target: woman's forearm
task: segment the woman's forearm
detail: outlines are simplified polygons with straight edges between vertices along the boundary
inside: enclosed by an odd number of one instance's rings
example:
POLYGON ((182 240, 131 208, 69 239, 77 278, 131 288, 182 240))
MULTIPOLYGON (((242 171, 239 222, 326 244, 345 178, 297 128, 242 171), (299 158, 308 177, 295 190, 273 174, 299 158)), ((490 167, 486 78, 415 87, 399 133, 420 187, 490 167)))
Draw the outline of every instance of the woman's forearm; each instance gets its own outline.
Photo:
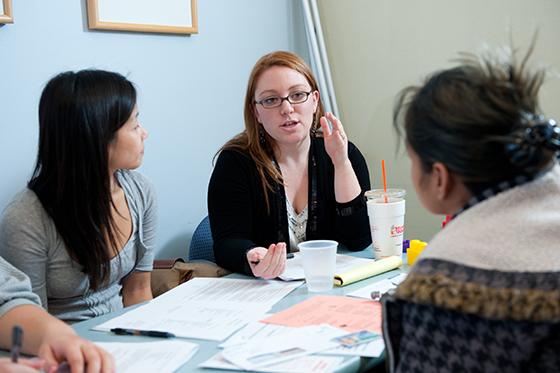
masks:
POLYGON ((351 201, 361 193, 361 188, 355 172, 349 159, 347 159, 343 164, 335 165, 334 174, 334 180, 335 198, 338 203, 345 203, 351 201))
POLYGON ((50 315, 44 310, 38 306, 32 305, 21 305, 10 310, 0 318, 0 347, 6 349, 10 349, 11 339, 11 330, 16 325, 20 326, 23 330, 22 347, 22 352, 34 355, 38 354, 39 347, 43 341, 44 337, 50 333, 55 333, 60 335, 67 334, 75 335, 76 334, 72 328, 63 322, 50 315))

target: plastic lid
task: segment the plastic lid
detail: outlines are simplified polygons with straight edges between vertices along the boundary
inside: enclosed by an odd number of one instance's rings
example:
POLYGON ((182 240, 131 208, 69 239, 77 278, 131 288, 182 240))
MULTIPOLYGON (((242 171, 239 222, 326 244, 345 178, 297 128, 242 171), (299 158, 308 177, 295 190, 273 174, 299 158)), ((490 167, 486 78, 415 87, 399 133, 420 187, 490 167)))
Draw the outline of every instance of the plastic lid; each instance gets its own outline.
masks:
POLYGON ((365 192, 364 196, 368 199, 377 199, 382 198, 386 194, 389 199, 390 198, 402 198, 406 195, 406 191, 403 189, 399 189, 389 188, 386 193, 385 193, 383 189, 373 189, 365 192))

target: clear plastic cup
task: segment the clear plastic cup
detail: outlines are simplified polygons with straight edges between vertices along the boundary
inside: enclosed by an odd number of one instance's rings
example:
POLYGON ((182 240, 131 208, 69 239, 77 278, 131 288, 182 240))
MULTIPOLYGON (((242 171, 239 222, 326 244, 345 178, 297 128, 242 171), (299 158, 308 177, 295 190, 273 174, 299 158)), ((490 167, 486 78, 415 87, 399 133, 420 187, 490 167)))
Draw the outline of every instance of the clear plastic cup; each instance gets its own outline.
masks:
POLYGON ((336 261, 336 255, 338 242, 330 240, 312 240, 297 244, 302 256, 304 271, 307 287, 309 292, 325 292, 333 289, 336 261))
POLYGON ((390 256, 402 256, 402 248, 404 232, 405 200, 404 198, 406 193, 404 189, 388 189, 385 193, 383 189, 375 189, 366 192, 368 213, 372 237, 373 249, 374 258, 379 259, 390 256))

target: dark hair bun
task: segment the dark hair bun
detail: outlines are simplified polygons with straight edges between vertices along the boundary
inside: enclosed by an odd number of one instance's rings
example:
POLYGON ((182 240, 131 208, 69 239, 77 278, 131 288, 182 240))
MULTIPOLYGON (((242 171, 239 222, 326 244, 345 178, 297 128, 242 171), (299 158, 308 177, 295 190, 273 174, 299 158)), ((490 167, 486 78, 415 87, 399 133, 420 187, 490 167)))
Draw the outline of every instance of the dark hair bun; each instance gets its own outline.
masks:
POLYGON ((516 166, 522 168, 529 168, 538 164, 543 160, 545 150, 556 152, 560 151, 560 127, 558 127, 556 121, 552 119, 547 119, 542 116, 524 112, 521 115, 520 125, 513 133, 513 141, 509 143, 505 144, 505 149, 510 158, 511 163, 516 166))

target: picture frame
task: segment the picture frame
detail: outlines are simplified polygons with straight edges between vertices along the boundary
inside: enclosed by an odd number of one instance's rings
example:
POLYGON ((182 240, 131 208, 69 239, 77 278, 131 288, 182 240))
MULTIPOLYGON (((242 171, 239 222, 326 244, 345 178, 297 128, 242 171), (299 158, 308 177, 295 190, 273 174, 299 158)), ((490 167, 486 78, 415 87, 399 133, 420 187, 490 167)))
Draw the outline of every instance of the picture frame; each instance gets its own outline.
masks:
POLYGON ((12 0, 0 0, 0 24, 4 24, 13 23, 12 6, 12 0))
POLYGON ((183 34, 198 34, 197 9, 197 0, 87 0, 88 25, 89 29, 158 33, 183 34))

